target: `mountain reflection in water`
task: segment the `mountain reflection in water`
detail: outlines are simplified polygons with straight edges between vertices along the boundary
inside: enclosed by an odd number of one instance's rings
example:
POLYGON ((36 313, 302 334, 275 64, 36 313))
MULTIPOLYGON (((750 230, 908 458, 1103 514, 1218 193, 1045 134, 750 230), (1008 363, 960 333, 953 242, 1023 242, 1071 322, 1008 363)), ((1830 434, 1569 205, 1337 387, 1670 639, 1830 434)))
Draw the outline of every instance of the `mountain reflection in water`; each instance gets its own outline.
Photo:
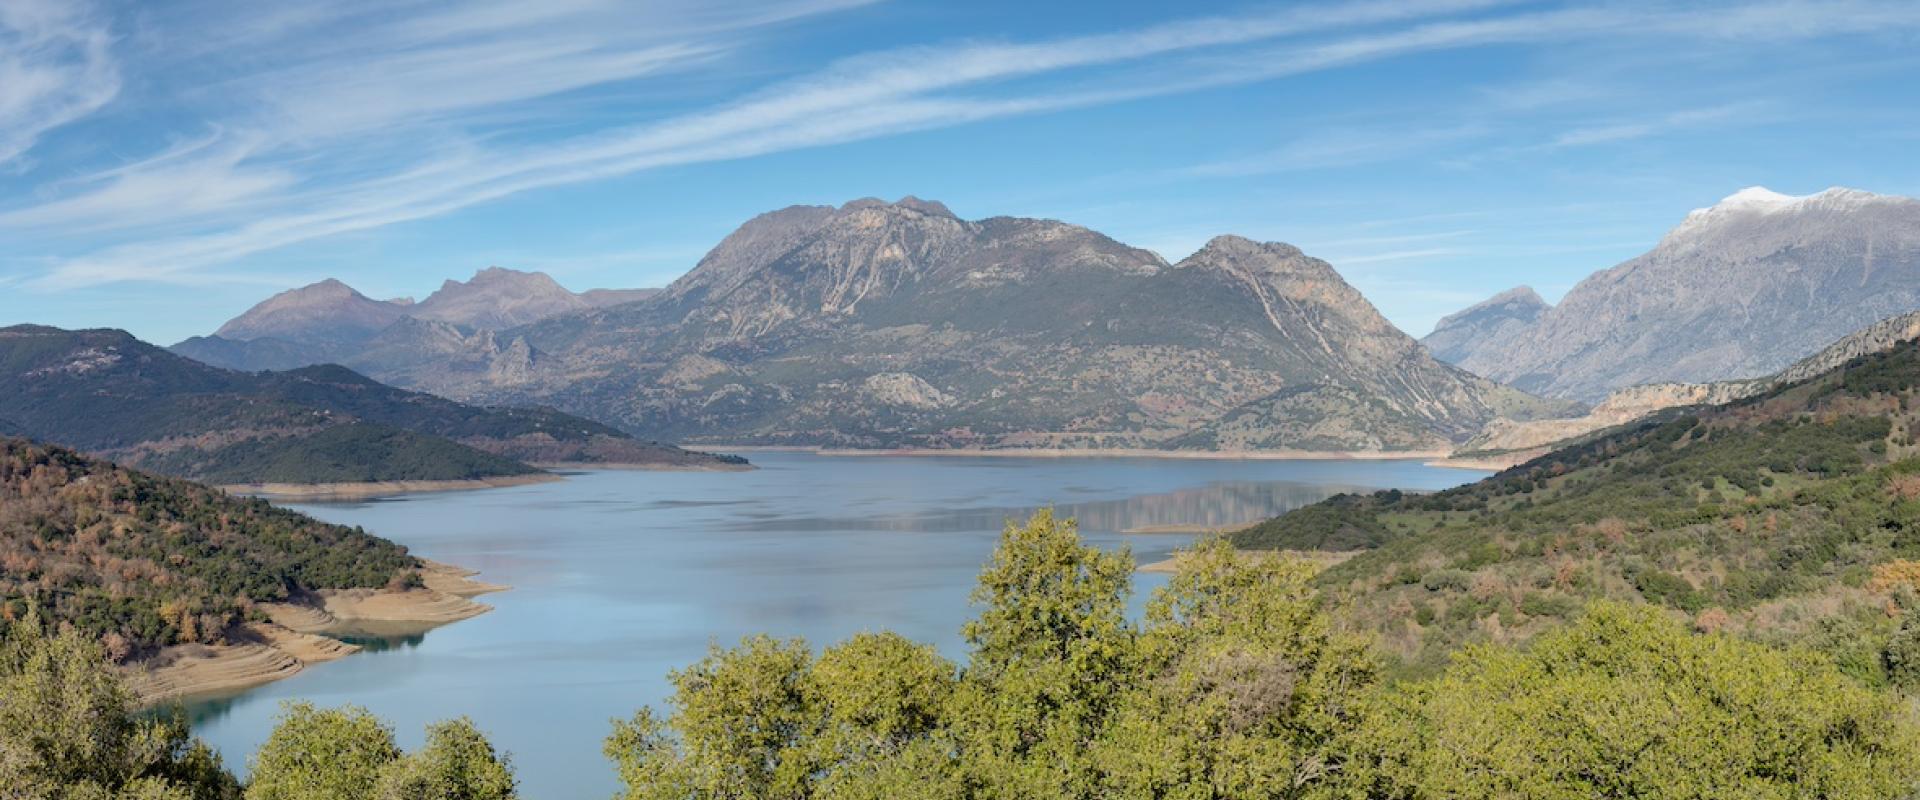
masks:
MULTIPOLYGON (((1283 481, 1217 482, 1189 489, 1111 500, 1057 504, 1053 506, 1060 516, 1077 519, 1082 530, 1108 532, 1150 532, 1157 528, 1193 531, 1231 529, 1254 523, 1341 493, 1374 491, 1372 487, 1311 484, 1283 481)), ((835 517, 794 517, 776 514, 738 520, 727 526, 738 531, 773 530, 817 531, 834 530, 870 530, 912 532, 956 532, 998 528, 1009 520, 1024 518, 1038 507, 995 507, 940 509, 914 514, 835 517)))

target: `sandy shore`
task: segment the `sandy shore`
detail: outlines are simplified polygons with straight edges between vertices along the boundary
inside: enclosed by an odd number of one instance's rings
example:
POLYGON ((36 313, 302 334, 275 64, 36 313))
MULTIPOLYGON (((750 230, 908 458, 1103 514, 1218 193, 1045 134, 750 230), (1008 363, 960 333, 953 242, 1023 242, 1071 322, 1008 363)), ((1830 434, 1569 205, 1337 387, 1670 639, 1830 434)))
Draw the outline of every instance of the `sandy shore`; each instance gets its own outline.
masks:
POLYGON ((331 637, 346 634, 402 636, 417 633, 487 612, 492 608, 470 598, 510 587, 472 580, 473 572, 429 561, 421 571, 425 588, 399 592, 366 589, 324 593, 315 603, 261 605, 272 621, 247 623, 233 638, 233 643, 220 645, 180 644, 122 668, 128 684, 144 705, 188 697, 232 693, 295 675, 309 665, 335 660, 358 652, 360 648, 331 637))
POLYGON ((1039 458, 1077 458, 1108 457, 1220 460, 1391 460, 1444 459, 1450 451, 1307 451, 1285 450, 1233 451, 1184 451, 1144 449, 961 448, 945 449, 856 449, 786 446, 753 446, 695 443, 691 445, 707 451, 747 453, 756 452, 801 452, 832 456, 949 456, 1039 458))
POLYGON ((258 496, 272 499, 323 500, 361 499, 409 493, 469 490, 536 484, 564 480, 563 476, 546 473, 476 479, 324 483, 316 484, 262 483, 227 485, 219 487, 231 494, 258 496))

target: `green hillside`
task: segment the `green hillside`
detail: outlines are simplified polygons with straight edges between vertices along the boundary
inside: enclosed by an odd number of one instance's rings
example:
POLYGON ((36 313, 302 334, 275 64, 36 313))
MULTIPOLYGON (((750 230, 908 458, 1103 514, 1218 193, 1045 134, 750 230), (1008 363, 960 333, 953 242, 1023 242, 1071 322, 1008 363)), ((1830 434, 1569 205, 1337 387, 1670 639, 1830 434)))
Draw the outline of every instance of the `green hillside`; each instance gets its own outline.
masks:
POLYGON ((14 424, 16 433, 105 455, 136 467, 219 483, 439 480, 508 476, 538 472, 527 461, 632 463, 683 466, 734 466, 739 460, 686 451, 667 445, 637 440, 613 428, 548 409, 489 409, 390 387, 336 366, 311 367, 282 373, 243 373, 209 366, 155 347, 117 330, 70 331, 38 326, 0 328, 0 374, 14 390, 0 395, 0 416, 14 424))
POLYGON ((402 547, 352 528, 326 524, 254 499, 236 498, 206 486, 130 470, 62 448, 5 437, 0 440, 0 606, 9 617, 20 618, 32 605, 54 622, 69 623, 106 642, 116 659, 177 642, 221 642, 231 628, 254 614, 253 603, 289 600, 317 590, 383 586, 404 577, 421 564, 402 547))
POLYGON ((1445 653, 1466 642, 1523 640, 1573 615, 1600 597, 1645 602, 1691 614, 1698 629, 1731 629, 1762 638, 1803 640, 1833 650, 1852 671, 1871 680, 1883 677, 1875 643, 1892 633, 1889 593, 1911 591, 1902 560, 1920 558, 1920 447, 1916 447, 1920 344, 1909 342, 1887 352, 1855 359, 1837 370, 1739 402, 1618 430, 1456 489, 1432 494, 1383 493, 1332 498, 1235 534, 1241 548, 1366 551, 1320 575, 1320 585, 1348 605, 1350 621, 1373 630, 1416 667, 1438 667, 1445 653))

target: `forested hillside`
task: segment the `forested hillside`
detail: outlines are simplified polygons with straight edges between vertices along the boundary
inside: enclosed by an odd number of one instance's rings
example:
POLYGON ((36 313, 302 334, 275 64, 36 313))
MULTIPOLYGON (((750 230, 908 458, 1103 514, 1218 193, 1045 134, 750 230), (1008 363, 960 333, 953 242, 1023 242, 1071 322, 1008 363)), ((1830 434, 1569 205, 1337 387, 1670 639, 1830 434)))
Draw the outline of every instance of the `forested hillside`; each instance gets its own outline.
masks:
POLYGON ((1321 574, 1318 583, 1349 607, 1350 620, 1380 633, 1391 649, 1423 667, 1437 667, 1460 643, 1525 639, 1578 614, 1587 603, 1601 598, 1644 602, 1690 614, 1699 630, 1734 630, 1760 639, 1806 641, 1836 654, 1849 671, 1871 682, 1889 681, 1888 643, 1901 623, 1894 600, 1920 585, 1920 448, 1915 441, 1920 418, 1920 343, 1908 342, 1883 353, 1862 356, 1833 371, 1730 404, 1633 426, 1545 456, 1476 483, 1435 494, 1382 493, 1339 497, 1295 511, 1235 535, 1243 548, 1367 551, 1321 574))
POLYGON ((341 367, 319 366, 278 373, 244 373, 209 366, 153 346, 117 330, 68 331, 38 326, 0 328, 0 412, 21 434, 105 455, 137 467, 220 483, 457 480, 537 473, 527 462, 592 462, 694 467, 738 467, 739 459, 696 453, 633 438, 613 428, 548 409, 489 409, 389 387, 341 367))
POLYGON ((157 647, 182 642, 219 642, 237 624, 252 617, 254 603, 296 599, 314 591, 403 584, 420 564, 405 548, 356 529, 322 523, 256 499, 241 499, 202 485, 133 471, 59 447, 45 446, 14 438, 0 438, 0 611, 16 620, 34 608, 52 622, 72 625, 105 643, 112 658, 123 659, 157 647))

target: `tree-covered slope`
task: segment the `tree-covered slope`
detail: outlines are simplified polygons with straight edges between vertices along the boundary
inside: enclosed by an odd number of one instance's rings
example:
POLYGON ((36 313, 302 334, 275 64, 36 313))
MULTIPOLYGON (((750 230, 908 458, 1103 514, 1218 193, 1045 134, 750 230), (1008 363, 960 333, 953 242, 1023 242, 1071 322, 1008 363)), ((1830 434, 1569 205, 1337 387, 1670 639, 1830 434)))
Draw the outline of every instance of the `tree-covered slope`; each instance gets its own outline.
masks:
POLYGON ((1808 638, 1829 643, 1863 676, 1879 672, 1872 642, 1888 634, 1887 593, 1909 582, 1903 560, 1920 559, 1920 401, 1920 343, 1908 342, 1886 352, 1859 357, 1833 371, 1747 399, 1618 430, 1456 489, 1432 494, 1385 493, 1332 498, 1238 533, 1236 543, 1248 548, 1369 550, 1325 572, 1319 582, 1351 606, 1351 620, 1378 631, 1400 653, 1433 664, 1460 642, 1526 638, 1600 597, 1641 601, 1691 612, 1700 628, 1732 627, 1763 637, 1808 638))
POLYGON ((68 331, 36 325, 0 329, 0 379, 10 390, 0 395, 0 414, 25 435, 107 455, 134 466, 210 481, 311 483, 347 480, 442 480, 537 473, 526 461, 614 462, 694 466, 727 465, 727 460, 635 439, 609 427, 546 409, 487 409, 389 387, 337 366, 310 367, 283 373, 242 373, 201 364, 114 330, 68 331))
POLYGON ((421 566, 404 548, 356 529, 323 523, 256 499, 237 498, 206 486, 131 470, 63 448, 6 437, 0 440, 0 608, 16 619, 34 605, 54 622, 69 623, 106 642, 115 658, 178 642, 219 642, 261 602, 283 601, 320 590, 385 586, 421 566))

